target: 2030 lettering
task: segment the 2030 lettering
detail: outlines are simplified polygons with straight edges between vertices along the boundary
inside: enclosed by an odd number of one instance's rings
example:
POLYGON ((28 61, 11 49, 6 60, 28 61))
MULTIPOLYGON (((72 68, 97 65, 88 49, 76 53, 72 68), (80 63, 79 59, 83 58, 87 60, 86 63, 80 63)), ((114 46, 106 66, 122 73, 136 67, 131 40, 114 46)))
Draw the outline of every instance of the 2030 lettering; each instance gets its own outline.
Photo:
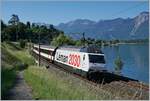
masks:
POLYGON ((72 54, 70 54, 69 57, 69 64, 74 66, 79 67, 80 65, 80 55, 72 54))

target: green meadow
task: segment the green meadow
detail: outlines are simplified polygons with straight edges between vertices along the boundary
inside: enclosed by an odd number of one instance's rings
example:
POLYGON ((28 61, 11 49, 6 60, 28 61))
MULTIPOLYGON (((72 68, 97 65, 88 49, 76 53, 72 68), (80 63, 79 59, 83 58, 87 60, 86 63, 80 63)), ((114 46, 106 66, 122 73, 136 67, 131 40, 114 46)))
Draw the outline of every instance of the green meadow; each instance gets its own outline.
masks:
POLYGON ((78 78, 77 78, 70 74, 53 67, 51 67, 48 69, 45 68, 45 66, 40 66, 40 67, 36 64, 35 63, 34 58, 30 55, 28 50, 28 46, 25 47, 27 48, 20 48, 19 44, 17 43, 3 42, 1 45, 1 51, 2 55, 1 56, 2 70, 1 75, 2 73, 1 80, 1 89, 2 99, 6 98, 9 90, 11 88, 14 86, 16 75, 19 71, 23 70, 24 79, 31 89, 33 99, 60 100, 101 100, 108 99, 106 100, 113 99, 123 99, 117 95, 119 93, 112 93, 101 88, 102 85, 96 87, 78 78))

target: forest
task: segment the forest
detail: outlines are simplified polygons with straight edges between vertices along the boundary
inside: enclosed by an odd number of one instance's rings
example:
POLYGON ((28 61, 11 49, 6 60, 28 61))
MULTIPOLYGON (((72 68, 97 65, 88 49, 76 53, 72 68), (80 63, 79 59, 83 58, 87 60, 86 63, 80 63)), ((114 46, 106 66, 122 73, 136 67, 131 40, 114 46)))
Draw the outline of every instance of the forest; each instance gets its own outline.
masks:
POLYGON ((25 23, 21 22, 18 15, 14 14, 13 13, 7 25, 2 19, 1 22, 1 41, 10 41, 17 42, 22 41, 36 43, 51 45, 57 46, 64 45, 71 45, 82 46, 86 45, 93 44, 100 46, 104 46, 115 45, 119 43, 143 43, 148 42, 148 39, 144 39, 128 40, 120 40, 116 39, 112 40, 105 40, 97 39, 97 40, 90 38, 86 38, 85 33, 81 33, 82 36, 81 39, 73 39, 72 37, 68 36, 62 31, 55 28, 54 25, 50 24, 49 26, 41 25, 35 24, 37 23, 32 23, 29 21, 28 21, 25 23))

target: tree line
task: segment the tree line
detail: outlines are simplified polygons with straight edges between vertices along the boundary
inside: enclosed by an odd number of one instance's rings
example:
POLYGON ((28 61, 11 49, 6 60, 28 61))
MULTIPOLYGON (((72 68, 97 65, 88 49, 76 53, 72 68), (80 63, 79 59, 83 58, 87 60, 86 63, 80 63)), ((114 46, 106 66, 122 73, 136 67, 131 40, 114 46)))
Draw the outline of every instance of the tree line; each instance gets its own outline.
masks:
POLYGON ((65 45, 72 45, 81 46, 86 44, 91 43, 92 40, 90 39, 85 40, 85 38, 82 38, 78 40, 74 40, 74 39, 70 37, 65 35, 63 31, 56 29, 53 25, 49 25, 48 28, 44 25, 41 25, 41 26, 34 23, 30 23, 28 20, 26 23, 21 22, 18 15, 14 14, 13 13, 9 21, 8 20, 8 24, 5 24, 3 20, 1 20, 1 38, 2 42, 5 41, 17 41, 24 42, 21 40, 24 40, 28 42, 36 43, 49 44, 56 46, 65 45))
POLYGON ((114 45, 120 43, 139 43, 148 42, 148 39, 128 40, 117 40, 119 39, 111 40, 105 40, 89 38, 85 38, 84 33, 82 38, 77 40, 74 39, 69 36, 65 35, 63 31, 56 29, 53 25, 49 25, 48 27, 44 25, 39 25, 34 23, 30 23, 28 20, 26 23, 21 22, 18 16, 19 15, 12 14, 12 15, 9 21, 8 20, 8 24, 5 24, 1 19, 1 38, 2 42, 5 41, 16 41, 25 40, 29 42, 36 43, 50 44, 55 46, 66 45, 84 46, 85 45, 94 44, 100 46, 105 46, 114 45))
POLYGON ((29 41, 34 43, 38 43, 40 39, 41 44, 42 43, 46 43, 49 44, 52 40, 53 38, 58 36, 60 34, 64 34, 64 32, 59 30, 53 27, 55 26, 51 25, 47 28, 46 26, 42 25, 41 26, 37 25, 34 23, 31 24, 28 20, 26 23, 21 22, 19 19, 18 15, 13 14, 9 21, 8 20, 8 24, 5 24, 2 19, 1 22, 1 38, 2 42, 5 41, 14 41, 25 40, 29 42, 29 41))

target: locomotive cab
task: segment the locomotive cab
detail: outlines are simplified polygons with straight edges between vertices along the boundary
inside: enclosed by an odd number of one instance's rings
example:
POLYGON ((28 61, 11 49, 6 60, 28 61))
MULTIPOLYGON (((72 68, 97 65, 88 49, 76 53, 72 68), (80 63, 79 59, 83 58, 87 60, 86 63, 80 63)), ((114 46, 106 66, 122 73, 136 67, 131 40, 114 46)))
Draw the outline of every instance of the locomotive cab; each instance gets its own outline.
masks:
POLYGON ((88 54, 89 66, 89 70, 96 71, 106 71, 105 62, 104 54, 101 50, 100 47, 93 45, 89 45, 91 46, 83 47, 81 51, 89 53, 88 54))
POLYGON ((105 62, 104 54, 90 54, 92 53, 88 54, 89 60, 89 69, 93 71, 106 71, 105 62))

